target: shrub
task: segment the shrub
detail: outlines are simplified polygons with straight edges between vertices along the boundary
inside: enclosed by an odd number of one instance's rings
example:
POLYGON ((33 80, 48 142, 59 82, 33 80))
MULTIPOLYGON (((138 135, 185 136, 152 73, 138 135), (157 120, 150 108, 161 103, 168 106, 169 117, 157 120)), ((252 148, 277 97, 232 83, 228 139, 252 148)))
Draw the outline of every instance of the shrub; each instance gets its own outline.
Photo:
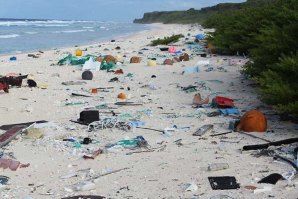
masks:
POLYGON ((163 39, 159 39, 161 38, 151 41, 151 46, 164 45, 169 45, 167 44, 178 42, 180 38, 185 37, 181 34, 177 34, 179 35, 173 35, 169 37, 164 37, 163 39))

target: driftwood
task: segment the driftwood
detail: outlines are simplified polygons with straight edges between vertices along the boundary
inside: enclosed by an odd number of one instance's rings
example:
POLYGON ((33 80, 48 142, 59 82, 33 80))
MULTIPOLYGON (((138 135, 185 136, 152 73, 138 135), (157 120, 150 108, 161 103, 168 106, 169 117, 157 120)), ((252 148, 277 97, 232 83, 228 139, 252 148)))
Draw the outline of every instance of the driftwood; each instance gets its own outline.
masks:
POLYGON ((112 174, 125 170, 130 169, 127 167, 124 168, 112 171, 107 173, 101 174, 97 176, 91 178, 88 180, 93 180, 98 178, 112 174))
POLYGON ((269 147, 270 146, 279 146, 283 144, 289 144, 293 143, 298 142, 298 138, 289 138, 291 139, 287 139, 273 142, 269 142, 265 144, 251 145, 242 146, 244 151, 251 150, 265 149, 269 147))

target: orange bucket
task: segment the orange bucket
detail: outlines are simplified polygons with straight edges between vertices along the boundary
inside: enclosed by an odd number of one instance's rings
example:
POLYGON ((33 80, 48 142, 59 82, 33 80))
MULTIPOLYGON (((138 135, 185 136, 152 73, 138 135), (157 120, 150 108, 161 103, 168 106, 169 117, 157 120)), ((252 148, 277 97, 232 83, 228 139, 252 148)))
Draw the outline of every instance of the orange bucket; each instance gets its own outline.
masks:
POLYGON ((119 93, 117 97, 119 99, 123 99, 121 100, 127 99, 127 95, 126 97, 125 93, 119 93))

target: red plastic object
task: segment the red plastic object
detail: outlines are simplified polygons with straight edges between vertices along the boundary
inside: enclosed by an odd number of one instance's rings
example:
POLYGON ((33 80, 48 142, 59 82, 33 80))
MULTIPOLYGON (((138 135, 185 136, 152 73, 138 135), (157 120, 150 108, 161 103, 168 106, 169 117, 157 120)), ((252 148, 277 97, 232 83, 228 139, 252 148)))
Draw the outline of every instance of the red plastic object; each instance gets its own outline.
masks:
POLYGON ((124 73, 122 69, 117 69, 119 70, 116 70, 114 74, 124 74, 124 73))
POLYGON ((234 100, 232 99, 220 96, 217 96, 213 99, 214 101, 217 105, 218 107, 223 108, 230 108, 234 107, 234 100))
POLYGON ((9 92, 9 85, 5 82, 0 82, 0 90, 2 90, 7 93, 9 92))

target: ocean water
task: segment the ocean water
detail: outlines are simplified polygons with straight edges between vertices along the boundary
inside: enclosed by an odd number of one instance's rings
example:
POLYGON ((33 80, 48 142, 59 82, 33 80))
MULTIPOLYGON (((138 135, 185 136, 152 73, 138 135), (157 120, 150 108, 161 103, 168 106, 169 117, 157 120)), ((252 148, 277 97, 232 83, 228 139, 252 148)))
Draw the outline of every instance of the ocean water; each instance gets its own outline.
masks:
POLYGON ((148 30, 149 26, 139 24, 110 22, 88 21, 76 21, 54 20, 34 20, 0 19, 0 54, 17 53, 39 50, 43 50, 61 47, 66 47, 85 44, 90 44, 115 38, 121 36, 123 36, 137 32, 148 30))

